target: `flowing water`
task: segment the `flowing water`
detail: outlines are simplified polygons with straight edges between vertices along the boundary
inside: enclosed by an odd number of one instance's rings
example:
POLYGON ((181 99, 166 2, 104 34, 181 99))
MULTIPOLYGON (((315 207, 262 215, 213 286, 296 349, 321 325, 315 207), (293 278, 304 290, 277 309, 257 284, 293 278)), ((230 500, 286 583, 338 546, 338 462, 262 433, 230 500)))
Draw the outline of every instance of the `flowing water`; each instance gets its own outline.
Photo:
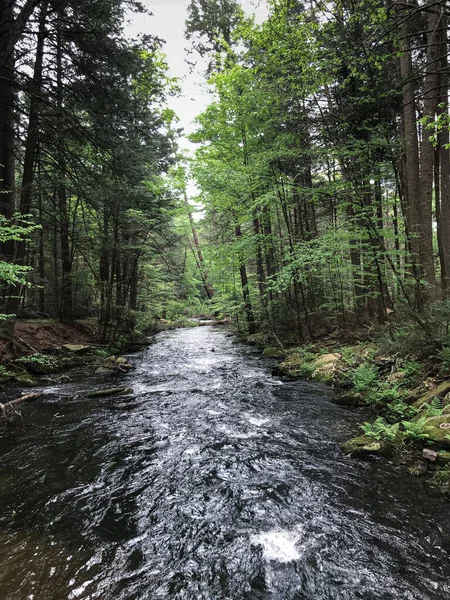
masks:
POLYGON ((74 599, 129 600, 251 600, 450 599, 450 519, 448 505, 423 494, 420 480, 406 476, 384 461, 359 462, 343 456, 338 443, 356 431, 359 415, 331 404, 328 390, 314 383, 281 381, 271 376, 271 366, 220 328, 202 327, 160 334, 150 349, 132 357, 137 368, 119 384, 133 387, 133 395, 88 400, 82 392, 118 384, 109 378, 56 385, 47 398, 26 407, 25 419, 33 425, 4 439, 1 448, 0 495, 0 599, 5 600, 53 600, 74 599), (55 433, 49 436, 51 421, 55 421, 55 433))

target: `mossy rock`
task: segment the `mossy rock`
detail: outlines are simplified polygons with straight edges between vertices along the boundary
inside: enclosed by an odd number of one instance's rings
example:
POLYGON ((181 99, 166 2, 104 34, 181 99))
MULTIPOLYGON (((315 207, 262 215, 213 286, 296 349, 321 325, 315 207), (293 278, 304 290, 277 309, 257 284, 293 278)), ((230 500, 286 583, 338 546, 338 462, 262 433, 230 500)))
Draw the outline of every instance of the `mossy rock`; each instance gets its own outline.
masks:
POLYGON ((313 370, 312 377, 313 380, 329 385, 333 385, 345 380, 345 376, 346 366, 343 362, 339 353, 330 353, 319 357, 313 361, 312 366, 313 370))
POLYGON ((342 394, 336 394, 333 399, 333 403, 338 404, 336 405, 352 408, 363 405, 364 403, 362 395, 360 393, 348 391, 342 394))
POLYGON ((345 454, 348 454, 353 457, 376 456, 391 457, 394 452, 394 445, 383 440, 377 440, 367 436, 363 435, 351 439, 345 442, 341 446, 341 448, 345 454))
POLYGON ((435 386, 430 389, 411 404, 418 409, 424 404, 431 404, 434 397, 440 398, 441 399, 445 397, 448 392, 450 392, 450 381, 445 381, 436 386, 435 386))
POLYGON ((443 466, 445 466, 450 465, 450 451, 443 450, 439 450, 436 461, 438 465, 443 466))
POLYGON ((286 355, 285 354, 280 348, 271 346, 267 346, 264 350, 262 354, 263 357, 272 358, 282 358, 286 355))
POLYGON ((303 375, 302 366, 304 362, 300 354, 290 354, 278 367, 278 372, 283 375, 290 377, 300 377, 303 375))
POLYGON ((424 427, 425 431, 428 436, 428 442, 443 448, 450 448, 450 415, 446 414, 428 418, 425 422, 424 427))
POLYGON ((311 377, 314 381, 328 385, 332 386, 335 381, 335 374, 333 371, 321 368, 323 369, 317 369, 313 372, 311 377))
POLYGON ((320 356, 314 361, 316 368, 318 368, 324 365, 335 364, 340 361, 342 357, 340 353, 328 353, 320 356))
POLYGON ((431 493, 438 495, 444 495, 448 497, 450 494, 450 470, 446 469, 439 469, 435 474, 429 483, 428 488, 431 493))
POLYGON ((122 356, 120 356, 116 358, 116 364, 121 365, 129 365, 129 364, 126 358, 122 356))
POLYGON ((103 367, 99 367, 95 369, 95 374, 111 374, 111 369, 109 368, 103 367))
POLYGON ((263 348, 269 344, 271 340, 270 341, 270 337, 266 334, 262 333, 256 333, 250 335, 246 337, 246 340, 247 344, 259 347, 259 348, 263 348))
POLYGON ((397 384, 404 380, 407 376, 407 373, 404 371, 394 371, 394 372, 388 375, 386 379, 386 381, 392 384, 397 384))
POLYGON ((62 346, 62 349, 69 352, 77 354, 84 354, 88 353, 93 350, 91 346, 90 346, 78 344, 66 344, 62 346))

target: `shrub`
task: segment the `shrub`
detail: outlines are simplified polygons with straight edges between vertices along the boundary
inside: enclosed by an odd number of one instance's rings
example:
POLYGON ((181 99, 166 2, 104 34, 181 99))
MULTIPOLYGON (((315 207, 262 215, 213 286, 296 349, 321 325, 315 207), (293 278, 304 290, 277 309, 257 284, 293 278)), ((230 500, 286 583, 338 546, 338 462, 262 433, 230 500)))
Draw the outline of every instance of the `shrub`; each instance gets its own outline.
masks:
POLYGON ((413 378, 417 376, 418 375, 422 365, 418 362, 413 360, 404 360, 401 366, 401 370, 406 373, 407 378, 413 378))
POLYGON ((16 360, 15 362, 20 365, 32 372, 40 374, 44 374, 53 371, 57 369, 59 365, 57 358, 53 356, 39 353, 38 353, 22 357, 16 360))
POLYGON ((395 385, 391 385, 386 382, 381 382, 377 388, 373 389, 370 393, 368 398, 369 402, 379 404, 386 405, 392 403, 400 402, 403 396, 395 385))

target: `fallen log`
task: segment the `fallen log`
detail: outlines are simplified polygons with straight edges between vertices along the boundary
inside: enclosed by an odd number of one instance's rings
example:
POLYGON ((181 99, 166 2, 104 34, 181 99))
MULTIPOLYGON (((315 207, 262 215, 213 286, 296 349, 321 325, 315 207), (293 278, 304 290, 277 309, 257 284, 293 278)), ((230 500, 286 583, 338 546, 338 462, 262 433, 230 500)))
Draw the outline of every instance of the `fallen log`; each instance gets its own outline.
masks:
POLYGON ((46 395, 46 392, 37 392, 25 394, 20 397, 5 403, 0 403, 0 419, 4 419, 8 418, 15 413, 17 406, 22 403, 37 399, 41 397, 46 395))

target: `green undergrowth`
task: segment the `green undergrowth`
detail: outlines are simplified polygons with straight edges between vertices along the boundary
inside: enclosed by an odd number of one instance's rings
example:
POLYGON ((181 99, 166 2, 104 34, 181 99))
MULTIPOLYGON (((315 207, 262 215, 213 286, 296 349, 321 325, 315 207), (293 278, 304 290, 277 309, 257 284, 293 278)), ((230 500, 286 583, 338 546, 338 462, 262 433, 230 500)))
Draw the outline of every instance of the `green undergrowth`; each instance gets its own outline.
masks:
MULTIPOLYGON (((388 343, 383 339, 377 342, 367 342, 341 346, 337 343, 315 344, 292 348, 287 353, 278 368, 280 374, 292 378, 301 377, 333 385, 336 391, 335 400, 340 405, 351 407, 367 407, 375 416, 360 425, 361 433, 341 446, 345 452, 354 456, 377 455, 391 457, 396 455, 413 457, 421 463, 409 469, 411 473, 417 475, 438 473, 443 468, 450 469, 450 344, 442 343, 439 348, 430 344, 428 353, 406 351, 404 339, 401 332, 388 343), (427 452, 422 460, 422 451, 426 448, 427 452)), ((434 487, 439 485, 440 477, 434 477, 434 487)))

